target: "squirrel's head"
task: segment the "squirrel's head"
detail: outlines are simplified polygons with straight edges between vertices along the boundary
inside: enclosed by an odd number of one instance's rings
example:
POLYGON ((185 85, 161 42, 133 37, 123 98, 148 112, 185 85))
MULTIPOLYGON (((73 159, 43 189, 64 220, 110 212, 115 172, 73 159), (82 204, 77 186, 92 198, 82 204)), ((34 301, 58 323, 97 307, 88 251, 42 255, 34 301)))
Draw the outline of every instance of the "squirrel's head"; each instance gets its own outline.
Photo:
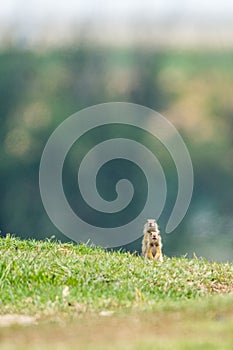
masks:
POLYGON ((145 228, 147 232, 151 232, 152 231, 157 232, 158 230, 158 226, 155 220, 153 219, 148 219, 145 225, 144 224, 144 228, 145 228))
POLYGON ((150 242, 155 244, 157 245, 161 243, 161 239, 160 232, 158 231, 151 231, 150 234, 150 242))

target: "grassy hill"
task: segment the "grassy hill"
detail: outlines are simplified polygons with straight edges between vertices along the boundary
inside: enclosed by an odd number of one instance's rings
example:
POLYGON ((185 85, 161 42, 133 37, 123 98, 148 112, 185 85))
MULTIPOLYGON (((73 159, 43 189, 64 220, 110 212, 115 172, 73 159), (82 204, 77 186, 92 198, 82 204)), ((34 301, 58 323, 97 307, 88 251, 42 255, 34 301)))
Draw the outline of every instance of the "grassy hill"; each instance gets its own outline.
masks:
POLYGON ((0 314, 0 339, 4 349, 22 348, 55 349, 88 348, 139 349, 177 349, 232 349, 233 341, 233 279, 233 264, 228 263, 224 264, 206 261, 202 259, 168 258, 162 263, 144 260, 139 256, 121 252, 108 252, 103 249, 84 245, 64 244, 50 240, 42 241, 20 240, 9 235, 0 240, 0 287, 1 293, 0 314), (23 323, 29 323, 29 327, 23 327, 23 323))

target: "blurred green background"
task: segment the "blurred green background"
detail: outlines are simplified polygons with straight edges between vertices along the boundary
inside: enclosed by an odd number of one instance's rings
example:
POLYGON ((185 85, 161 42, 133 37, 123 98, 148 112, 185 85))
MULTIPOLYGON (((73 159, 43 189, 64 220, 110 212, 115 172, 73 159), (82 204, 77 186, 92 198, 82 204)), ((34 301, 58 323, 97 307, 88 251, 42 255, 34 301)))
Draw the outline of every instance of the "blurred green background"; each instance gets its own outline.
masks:
MULTIPOLYGON (((159 150, 161 162, 168 180, 170 201, 159 222, 164 241, 164 251, 168 256, 188 254, 223 261, 233 260, 233 51, 232 28, 225 19, 229 17, 229 10, 219 25, 207 8, 204 20, 206 27, 199 26, 198 11, 192 22, 195 36, 189 30, 189 21, 166 15, 159 20, 159 8, 155 12, 155 19, 147 6, 139 7, 138 18, 132 1, 126 1, 128 8, 120 11, 117 18, 114 11, 98 12, 97 1, 89 1, 90 13, 82 17, 71 0, 70 5, 71 18, 61 11, 59 21, 54 21, 56 11, 52 12, 54 17, 46 16, 48 10, 43 2, 44 8, 35 24, 26 12, 36 13, 36 9, 28 9, 25 2, 21 1, 21 11, 19 15, 14 7, 5 9, 0 16, 2 22, 0 53, 0 115, 1 119, 0 182, 0 225, 1 235, 11 232, 18 236, 42 239, 54 235, 62 241, 68 241, 67 237, 58 231, 49 220, 42 204, 39 191, 39 165, 44 146, 53 130, 70 115, 86 107, 105 102, 120 101, 140 104, 158 111, 174 124, 184 138, 193 162, 195 181, 192 202, 185 218, 176 230, 167 236, 163 233, 177 190, 175 169, 163 151, 159 150), (138 21, 141 7, 145 10, 144 21, 138 21), (222 28, 221 37, 216 36, 216 29, 222 28), (147 23, 146 12, 151 20, 147 23), (75 21, 74 11, 79 15, 75 21), (130 13, 136 18, 133 22, 130 13), (61 22, 62 17, 66 19, 65 23, 61 22)), ((70 174, 67 178, 67 190, 72 198, 72 183, 75 172, 70 161, 70 174)), ((140 249, 140 240, 124 247, 131 250, 140 249)), ((183 9, 178 6, 172 8, 174 13, 182 14, 183 9)), ((51 8, 55 9, 54 1, 50 1, 51 8)), ((92 141, 87 139, 87 145, 92 141)))

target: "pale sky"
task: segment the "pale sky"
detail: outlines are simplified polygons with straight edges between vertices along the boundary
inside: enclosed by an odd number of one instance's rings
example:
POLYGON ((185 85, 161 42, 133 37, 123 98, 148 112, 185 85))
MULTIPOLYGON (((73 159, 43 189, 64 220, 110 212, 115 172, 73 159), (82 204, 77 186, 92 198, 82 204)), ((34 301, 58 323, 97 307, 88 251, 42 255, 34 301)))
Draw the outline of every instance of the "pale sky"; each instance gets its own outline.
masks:
POLYGON ((147 38, 156 42, 156 35, 163 33, 159 28, 163 28, 165 37, 160 37, 162 44, 170 38, 171 43, 176 39, 186 43, 199 42, 218 42, 233 45, 233 0, 64 0, 3 0, 0 6, 0 45, 10 37, 14 40, 35 43, 42 38, 50 42, 54 40, 63 41, 69 40, 78 33, 82 33, 82 28, 88 29, 94 39, 110 41, 115 40, 126 40, 130 41, 133 36, 144 43, 147 38), (153 34, 153 39, 149 36, 153 34))
POLYGON ((116 19, 125 20, 135 18, 147 18, 151 19, 161 17, 175 15, 185 15, 192 18, 199 17, 211 19, 220 19, 225 17, 233 19, 233 1, 221 0, 131 0, 68 0, 64 1, 52 0, 6 0, 1 3, 0 8, 0 20, 5 23, 14 21, 18 22, 26 20, 31 23, 34 21, 39 22, 47 19, 52 20, 67 21, 77 19, 116 19))

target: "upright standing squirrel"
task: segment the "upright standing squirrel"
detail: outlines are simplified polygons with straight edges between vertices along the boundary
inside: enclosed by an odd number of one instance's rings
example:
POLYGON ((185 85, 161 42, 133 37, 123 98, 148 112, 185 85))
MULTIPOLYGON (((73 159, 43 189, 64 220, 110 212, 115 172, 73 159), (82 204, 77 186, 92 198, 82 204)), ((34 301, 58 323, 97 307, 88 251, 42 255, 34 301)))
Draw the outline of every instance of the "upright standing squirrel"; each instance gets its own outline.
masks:
POLYGON ((153 219, 148 219, 144 226, 144 228, 143 232, 144 236, 142 242, 142 257, 146 258, 147 259, 152 259, 157 260, 162 262, 163 261, 162 248, 162 243, 159 229, 157 224, 155 220, 153 219))

